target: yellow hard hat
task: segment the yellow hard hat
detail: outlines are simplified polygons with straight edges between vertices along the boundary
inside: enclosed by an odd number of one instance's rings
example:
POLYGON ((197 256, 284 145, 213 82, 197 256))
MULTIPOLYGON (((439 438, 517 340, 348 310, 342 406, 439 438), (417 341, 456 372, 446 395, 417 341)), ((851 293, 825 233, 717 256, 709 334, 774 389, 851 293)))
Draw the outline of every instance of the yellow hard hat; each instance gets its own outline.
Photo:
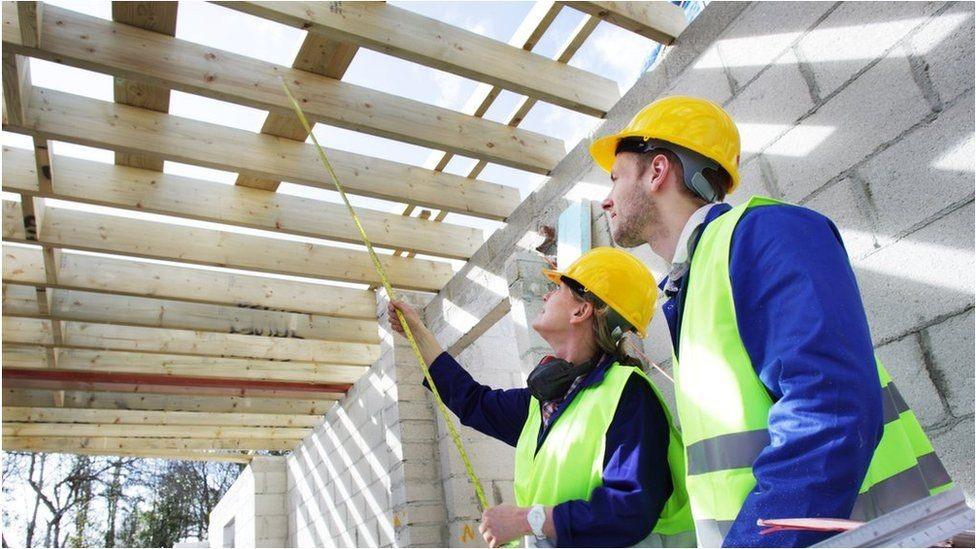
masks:
POLYGON ((640 137, 646 140, 655 139, 669 142, 688 149, 716 162, 731 176, 732 182, 726 194, 731 194, 739 184, 738 168, 740 151, 740 139, 738 131, 730 116, 718 105, 707 100, 688 96, 671 96, 656 100, 639 111, 625 128, 619 133, 597 139, 590 145, 590 153, 596 163, 609 173, 614 163, 617 145, 620 140, 629 137, 640 137))
POLYGON ((608 247, 596 247, 585 253, 575 261, 563 272, 543 268, 544 275, 555 283, 560 283, 563 277, 573 280, 598 297, 638 331, 641 338, 646 337, 646 330, 653 315, 658 293, 658 289, 653 275, 641 261, 631 254, 619 249, 608 247))

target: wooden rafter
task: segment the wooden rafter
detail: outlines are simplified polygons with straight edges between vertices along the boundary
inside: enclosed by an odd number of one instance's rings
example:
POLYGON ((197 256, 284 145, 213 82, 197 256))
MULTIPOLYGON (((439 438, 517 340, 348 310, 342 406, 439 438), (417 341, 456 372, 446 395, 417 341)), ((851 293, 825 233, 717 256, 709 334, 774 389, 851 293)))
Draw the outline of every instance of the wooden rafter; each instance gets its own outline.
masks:
MULTIPOLYGON (((112 2, 112 17, 114 21, 170 36, 175 36, 177 20, 178 1, 134 1, 124 2, 112 2)), ((114 79, 114 100, 119 103, 164 112, 169 111, 170 90, 165 87, 119 77, 114 79)), ((129 154, 115 152, 115 164, 149 169, 161 172, 163 168, 163 160, 155 156, 140 154, 129 154)), ((52 10, 51 16, 58 18, 60 13, 56 10, 52 10)))
POLYGON ((613 81, 583 70, 557 63, 544 57, 477 34, 385 3, 349 2, 330 4, 315 2, 236 2, 216 2, 235 9, 282 23, 436 68, 595 116, 603 116, 619 99, 619 89, 613 81))
POLYGON ((61 322, 63 342, 57 343, 52 338, 49 320, 41 319, 3 316, 3 343, 17 343, 62 348, 95 349, 221 357, 228 356, 276 360, 321 361, 338 364, 369 365, 378 357, 379 347, 375 344, 296 339, 285 337, 273 337, 113 325, 71 321, 61 322))
MULTIPOLYGON (((351 282, 380 283, 379 278, 366 251, 242 234, 228 231, 175 225, 162 222, 111 216, 69 209, 48 207, 39 230, 39 243, 48 246, 186 262, 282 274, 351 282)), ((401 288, 423 290, 438 290, 452 275, 450 264, 429 260, 389 256, 380 257, 393 285, 401 288)), ((17 235, 11 234, 8 239, 18 240, 17 235)))
MULTIPOLYGON (((308 33, 303 42, 292 66, 296 69, 321 75, 337 80, 341 80, 358 50, 358 46, 349 43, 339 42, 318 34, 308 33)), ((304 142, 308 135, 304 128, 293 115, 271 112, 267 117, 262 127, 262 133, 304 142)), ((280 182, 269 179, 256 178, 240 175, 235 184, 273 191, 277 189, 280 182)))
MULTIPOLYGON (((190 267, 150 263, 119 258, 91 256, 70 251, 62 252, 58 266, 58 283, 47 285, 41 249, 4 244, 3 249, 3 282, 91 291, 116 295, 143 296, 244 308, 366 319, 375 319, 375 296, 369 291, 251 275, 199 269, 190 267)), ((17 203, 4 201, 5 220, 9 208, 13 210, 17 203)))
MULTIPOLYGON (((287 399, 256 397, 224 396, 220 397, 208 396, 174 395, 147 393, 134 393, 103 391, 70 391, 65 391, 64 406, 68 408, 138 410, 189 411, 213 413, 256 413, 324 415, 334 403, 334 399, 287 399)), ((3 403, 7 406, 36 406, 50 407, 53 403, 52 391, 41 389, 17 389, 6 387, 3 390, 3 403)))
POLYGON ((251 438, 245 439, 215 438, 207 439, 180 437, 168 437, 164 438, 152 437, 116 437, 94 436, 85 437, 59 436, 39 437, 3 436, 3 446, 4 450, 26 450, 56 452, 72 452, 77 449, 87 449, 107 451, 132 450, 140 450, 146 452, 157 450, 289 450, 297 445, 299 439, 263 439, 251 438))
MULTIPOLYGON (((289 234, 354 243, 361 242, 358 232, 350 222, 344 205, 248 188, 233 187, 220 183, 66 157, 57 156, 52 159, 52 169, 58 174, 47 197, 259 229, 289 234)), ((483 242, 483 231, 455 225, 447 225, 419 219, 393 216, 389 213, 360 208, 357 212, 364 227, 377 246, 400 247, 426 254, 466 260, 483 242)), ((5 190, 40 196, 35 177, 32 155, 27 151, 3 147, 4 185, 5 190)))
POLYGON ((649 2, 609 1, 566 1, 565 4, 573 8, 650 39, 663 44, 670 44, 688 26, 683 9, 671 3, 661 1, 649 2))
MULTIPOLYGON (((171 160, 329 189, 333 188, 331 182, 326 182, 313 145, 133 107, 115 104, 35 87, 32 94, 27 125, 22 127, 7 126, 6 130, 113 150, 152 153, 171 160)), ((409 201, 436 208, 495 219, 504 219, 519 202, 518 191, 513 188, 337 150, 328 150, 330 160, 348 193, 396 201, 409 201)))
POLYGON ((11 41, 3 42, 6 49, 131 79, 161 84, 177 89, 292 116, 288 102, 281 88, 280 79, 285 78, 295 93, 309 119, 429 147, 444 149, 539 173, 546 173, 565 155, 565 147, 560 140, 438 107, 380 92, 327 77, 207 47, 161 34, 51 7, 45 26, 46 37, 42 48, 24 48, 11 41))
POLYGON ((164 425, 211 426, 311 428, 321 423, 321 418, 309 415, 229 413, 218 414, 195 412, 81 409, 69 409, 45 407, 22 407, 4 406, 2 410, 3 422, 30 422, 76 424, 164 425))
MULTIPOLYGON (((333 384, 353 384, 365 371, 367 367, 321 362, 286 361, 227 357, 210 357, 119 351, 64 349, 59 352, 58 369, 62 370, 144 374, 158 374, 192 378, 216 378, 333 384)), ((7 344, 3 348, 3 365, 5 369, 41 369, 49 367, 43 347, 31 345, 7 344)))
POLYGON ((51 297, 48 305, 38 302, 34 286, 3 284, 3 315, 15 317, 40 318, 122 325, 190 330, 209 332, 347 342, 378 343, 378 326, 376 320, 346 319, 296 313, 192 303, 61 289, 47 289, 51 297))

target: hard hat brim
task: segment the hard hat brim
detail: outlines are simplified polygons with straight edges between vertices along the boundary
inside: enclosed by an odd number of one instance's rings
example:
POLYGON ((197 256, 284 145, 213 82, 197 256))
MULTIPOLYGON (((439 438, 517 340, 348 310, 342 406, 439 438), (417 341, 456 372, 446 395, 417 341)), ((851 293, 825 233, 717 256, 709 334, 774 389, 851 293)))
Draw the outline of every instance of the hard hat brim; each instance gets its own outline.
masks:
MULTIPOLYGON (((541 269, 542 274, 551 281, 557 284, 562 283, 562 277, 567 275, 559 271, 548 269, 541 269)), ((646 328, 637 328, 634 324, 634 319, 630 318, 621 314, 635 329, 639 337, 643 340, 646 336, 646 328)), ((613 304, 608 303, 612 308, 613 304)), ((615 306, 613 310, 618 310, 615 306)))

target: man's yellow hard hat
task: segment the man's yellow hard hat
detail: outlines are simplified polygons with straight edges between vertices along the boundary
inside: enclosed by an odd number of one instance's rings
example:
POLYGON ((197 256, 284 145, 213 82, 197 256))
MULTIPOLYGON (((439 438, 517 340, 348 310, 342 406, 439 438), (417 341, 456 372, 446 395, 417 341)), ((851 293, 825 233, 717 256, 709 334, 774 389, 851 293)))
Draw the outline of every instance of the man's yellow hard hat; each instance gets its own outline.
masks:
POLYGON ((618 143, 622 139, 630 137, 640 137, 645 140, 655 139, 669 142, 688 149, 716 162, 730 175, 732 182, 726 194, 731 194, 739 184, 738 168, 740 151, 740 139, 738 131, 732 119, 719 105, 704 99, 687 96, 671 96, 656 100, 639 111, 625 128, 619 133, 597 139, 590 145, 590 153, 596 163, 609 173, 614 163, 618 143))
POLYGON ((585 253, 575 261, 564 271, 542 269, 546 277, 558 284, 565 277, 583 286, 584 290, 594 294, 610 307, 637 331, 641 338, 646 337, 646 330, 653 315, 658 295, 658 289, 653 275, 641 261, 626 251, 609 247, 596 247, 585 253))

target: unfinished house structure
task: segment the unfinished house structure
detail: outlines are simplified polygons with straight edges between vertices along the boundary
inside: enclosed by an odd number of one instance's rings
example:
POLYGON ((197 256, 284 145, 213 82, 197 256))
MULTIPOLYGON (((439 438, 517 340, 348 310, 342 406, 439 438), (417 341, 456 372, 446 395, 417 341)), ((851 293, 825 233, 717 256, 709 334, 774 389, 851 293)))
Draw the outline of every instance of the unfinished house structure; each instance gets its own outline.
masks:
MULTIPOLYGON (((396 204, 399 209, 357 208, 400 297, 418 305, 438 339, 479 380, 497 387, 520 386, 545 347, 528 326, 544 294, 539 246, 555 254, 611 244, 599 204, 610 182, 588 156, 586 137, 576 144, 518 127, 539 101, 597 118, 594 136, 617 131, 645 104, 667 94, 691 94, 719 102, 734 116, 743 137, 742 186, 730 203, 761 193, 808 206, 830 216, 840 229, 857 275, 877 349, 954 478, 972 503, 974 427, 974 74, 973 3, 712 2, 689 24, 681 8, 665 2, 537 2, 507 43, 390 4, 347 2, 219 2, 221 7, 308 32, 291 67, 176 37, 176 2, 115 2, 106 19, 39 2, 3 2, 3 130, 28 136, 30 148, 3 147, 3 449, 238 461, 250 463, 211 515, 211 546, 480 546, 478 503, 408 345, 385 323, 386 295, 343 205, 280 191, 279 182, 328 190, 327 178, 280 88, 284 77, 312 121, 434 150, 423 167, 338 149, 328 153, 349 193, 396 204), (464 108, 456 111, 342 81, 354 57, 366 49, 480 82, 464 108), (616 26, 664 45, 657 59, 630 89, 569 62, 598 26, 616 26), (267 112, 260 133, 168 113, 172 89, 267 112), (41 59, 114 77, 114 103, 31 83, 31 64, 41 59), (515 187, 479 178, 490 164, 545 176, 524 201, 515 187), (553 55, 532 53, 555 20, 571 12, 580 22, 553 55), (164 171, 164 160, 234 173, 232 184, 164 171), (114 151, 113 164, 58 155, 54 141, 114 151), (485 240, 480 229, 452 222, 458 215, 504 222, 485 240), (513 109, 502 116, 485 116, 502 93, 518 94, 513 109), (446 169, 457 158, 470 160, 463 171, 446 169)), ((462 437, 492 503, 512 502, 513 449, 462 427, 462 437)), ((671 350, 665 322, 657 315, 645 344, 648 355, 669 370, 671 350)), ((668 268, 645 247, 635 250, 659 276, 668 268)), ((667 396, 670 382, 650 373, 667 396)))

